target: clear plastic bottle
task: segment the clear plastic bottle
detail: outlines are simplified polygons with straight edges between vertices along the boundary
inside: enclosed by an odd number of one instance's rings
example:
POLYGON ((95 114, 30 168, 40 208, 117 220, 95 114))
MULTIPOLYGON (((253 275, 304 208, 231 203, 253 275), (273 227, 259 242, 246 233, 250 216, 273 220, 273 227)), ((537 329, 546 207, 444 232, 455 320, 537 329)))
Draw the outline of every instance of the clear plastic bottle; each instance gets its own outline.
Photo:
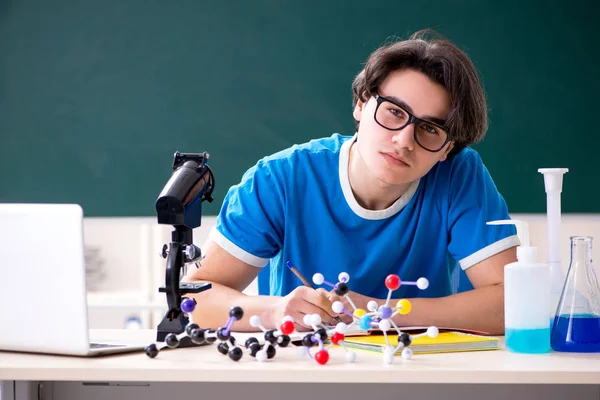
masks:
POLYGON ((565 352, 600 352, 600 290, 592 259, 592 248, 593 238, 585 236, 573 236, 571 240, 571 259, 564 286, 553 323, 551 337, 551 346, 553 350, 565 352))
POLYGON ((513 352, 535 354, 546 353, 550 351, 550 320, 547 315, 550 305, 550 269, 548 265, 537 261, 537 248, 529 245, 529 238, 528 225, 524 222, 516 220, 489 221, 489 225, 513 224, 518 226, 522 235, 521 246, 517 247, 517 261, 504 266, 504 302, 505 324, 505 345, 508 350, 513 352))

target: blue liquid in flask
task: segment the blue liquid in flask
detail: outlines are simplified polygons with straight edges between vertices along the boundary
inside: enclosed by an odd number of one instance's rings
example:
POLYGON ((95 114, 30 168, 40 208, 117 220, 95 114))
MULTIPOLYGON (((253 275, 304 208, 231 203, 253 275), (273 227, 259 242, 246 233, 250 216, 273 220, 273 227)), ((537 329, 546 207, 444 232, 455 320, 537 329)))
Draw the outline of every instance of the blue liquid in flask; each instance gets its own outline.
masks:
POLYGON ((571 240, 571 261, 552 328, 551 337, 551 346, 554 351, 587 353, 600 352, 600 286, 598 282, 592 260, 592 237, 574 236, 571 240))
POLYGON ((600 316, 589 314, 581 314, 579 315, 561 315, 556 317, 552 331, 551 338, 551 346, 555 351, 572 352, 600 352, 600 316))

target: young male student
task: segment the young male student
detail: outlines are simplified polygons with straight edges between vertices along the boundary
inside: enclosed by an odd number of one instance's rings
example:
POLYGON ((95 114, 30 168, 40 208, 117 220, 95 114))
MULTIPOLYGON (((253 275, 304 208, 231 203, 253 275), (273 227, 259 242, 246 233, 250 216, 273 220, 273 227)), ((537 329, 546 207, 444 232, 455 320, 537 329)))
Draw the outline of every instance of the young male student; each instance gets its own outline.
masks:
POLYGON ((235 305, 244 308, 244 318, 236 324, 235 330, 253 330, 247 319, 257 314, 266 328, 277 328, 286 315, 293 316, 298 329, 304 330, 303 315, 318 313, 326 323, 333 320, 332 293, 305 287, 285 265, 289 260, 310 280, 315 272, 322 273, 326 280, 336 282, 339 273, 348 272, 351 301, 364 310, 368 301, 375 298, 382 305, 389 293, 383 281, 391 273, 406 281, 415 281, 422 276, 429 280, 429 287, 423 291, 414 286, 401 286, 393 295, 393 306, 398 298, 411 298, 412 308, 409 314, 394 317, 398 325, 431 325, 469 328, 497 334, 503 333, 503 266, 516 260, 515 246, 519 244, 514 227, 485 225, 488 221, 509 218, 506 205, 478 154, 468 146, 482 139, 487 129, 487 111, 485 95, 473 64, 464 53, 447 40, 419 31, 409 39, 384 46, 372 53, 353 83, 353 116, 358 125, 354 136, 333 135, 297 145, 261 159, 243 175, 241 182, 229 189, 208 242, 204 244, 205 261, 185 279, 213 282, 213 289, 194 296, 198 304, 192 318, 201 326, 215 328, 226 322, 229 308, 235 305), (241 293, 257 276, 262 268, 270 268, 270 296, 249 296, 241 293), (464 270, 475 289, 456 294, 451 291, 450 276, 455 266, 464 270))

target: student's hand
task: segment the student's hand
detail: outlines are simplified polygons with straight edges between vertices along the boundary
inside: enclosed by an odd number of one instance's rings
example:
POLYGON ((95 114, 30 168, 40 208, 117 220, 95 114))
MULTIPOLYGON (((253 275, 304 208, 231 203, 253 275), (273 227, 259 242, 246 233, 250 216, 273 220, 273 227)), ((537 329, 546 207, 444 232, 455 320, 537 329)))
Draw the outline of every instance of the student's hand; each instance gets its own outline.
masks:
MULTIPOLYGON (((332 305, 336 302, 339 301, 343 303, 345 308, 351 312, 352 310, 351 308, 347 308, 344 297, 340 297, 333 291, 328 292, 325 288, 320 288, 316 290, 327 296, 332 305)), ((341 321, 347 324, 351 323, 353 319, 352 317, 347 315, 343 313, 340 314, 334 313, 334 317, 327 321, 322 321, 326 324, 334 326, 342 320, 341 321)))
MULTIPOLYGON (((342 296, 341 298, 333 291, 327 292, 328 299, 333 303, 336 301, 341 301, 344 306, 344 310, 352 314, 354 312, 354 308, 348 299, 348 296, 352 302, 356 307, 358 309, 362 309, 366 312, 368 312, 367 305, 369 301, 376 301, 378 305, 382 306, 385 302, 385 300, 378 299, 363 295, 357 292, 349 291, 346 296, 342 296)), ((353 318, 345 314, 341 314, 340 316, 343 322, 348 324, 352 322, 353 318)))
POLYGON ((303 286, 299 286, 288 295, 280 298, 274 303, 270 309, 270 316, 274 326, 281 324, 285 316, 291 316, 295 322, 297 330, 312 330, 312 326, 304 324, 304 315, 309 314, 318 314, 321 318, 323 323, 329 323, 336 314, 332 310, 332 303, 329 299, 327 293, 322 291, 303 286))

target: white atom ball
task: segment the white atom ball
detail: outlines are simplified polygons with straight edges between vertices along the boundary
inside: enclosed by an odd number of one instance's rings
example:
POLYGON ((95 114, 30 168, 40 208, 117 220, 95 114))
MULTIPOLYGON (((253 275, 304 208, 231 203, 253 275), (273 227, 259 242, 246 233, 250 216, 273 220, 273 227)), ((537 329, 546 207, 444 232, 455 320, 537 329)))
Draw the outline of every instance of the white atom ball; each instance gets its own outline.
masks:
POLYGON ((356 358, 356 353, 352 351, 348 351, 346 354, 346 360, 351 363, 355 362, 356 358))
POLYGON ((305 314, 303 317, 303 324, 306 326, 310 326, 311 316, 311 314, 305 314))
POLYGON ((293 317, 292 317, 288 315, 287 315, 283 318, 283 322, 289 321, 294 322, 293 317))
POLYGON ((437 337, 439 333, 439 329, 438 328, 434 326, 430 326, 427 330, 427 335, 432 338, 433 338, 437 337))
POLYGON ((348 325, 342 322, 341 322, 337 324, 335 330, 337 332, 343 334, 348 330, 348 325))
POLYGON ((413 352, 410 348, 404 348, 402 352, 402 357, 407 360, 412 358, 413 352))
POLYGON ((318 285, 322 285, 324 281, 324 276, 320 273, 315 273, 313 276, 313 280, 314 284, 318 285))
POLYGON ((418 288, 422 290, 427 289, 429 285, 429 281, 425 278, 419 278, 416 283, 418 288))
POLYGON ((306 356, 307 354, 307 350, 305 346, 298 346, 297 348, 297 352, 298 356, 306 356))
POLYGON ((310 318, 310 324, 316 326, 321 324, 322 320, 320 315, 318 314, 312 314, 310 318))
POLYGON ((394 348, 391 346, 387 346, 385 350, 384 351, 383 357, 385 365, 386 364, 392 364, 395 355, 394 352, 394 348))
POLYGON ((335 301, 332 305, 332 311, 339 314, 343 312, 344 308, 344 306, 342 302, 340 301, 335 301))
POLYGON ((376 301, 375 301, 372 300, 367 303, 367 309, 372 312, 377 310, 378 309, 378 305, 376 301))
POLYGON ((349 280, 350 279, 349 274, 345 272, 341 272, 338 276, 338 281, 341 282, 347 283, 349 280))
POLYGON ((259 327, 261 324, 261 320, 259 316, 255 315, 252 315, 249 321, 251 325, 251 326, 255 327, 259 327))
POLYGON ((262 362, 266 361, 268 357, 266 350, 261 350, 256 353, 256 357, 257 361, 262 362))
POLYGON ((391 326, 389 319, 384 319, 379 322, 379 329, 384 332, 390 330, 391 326))

